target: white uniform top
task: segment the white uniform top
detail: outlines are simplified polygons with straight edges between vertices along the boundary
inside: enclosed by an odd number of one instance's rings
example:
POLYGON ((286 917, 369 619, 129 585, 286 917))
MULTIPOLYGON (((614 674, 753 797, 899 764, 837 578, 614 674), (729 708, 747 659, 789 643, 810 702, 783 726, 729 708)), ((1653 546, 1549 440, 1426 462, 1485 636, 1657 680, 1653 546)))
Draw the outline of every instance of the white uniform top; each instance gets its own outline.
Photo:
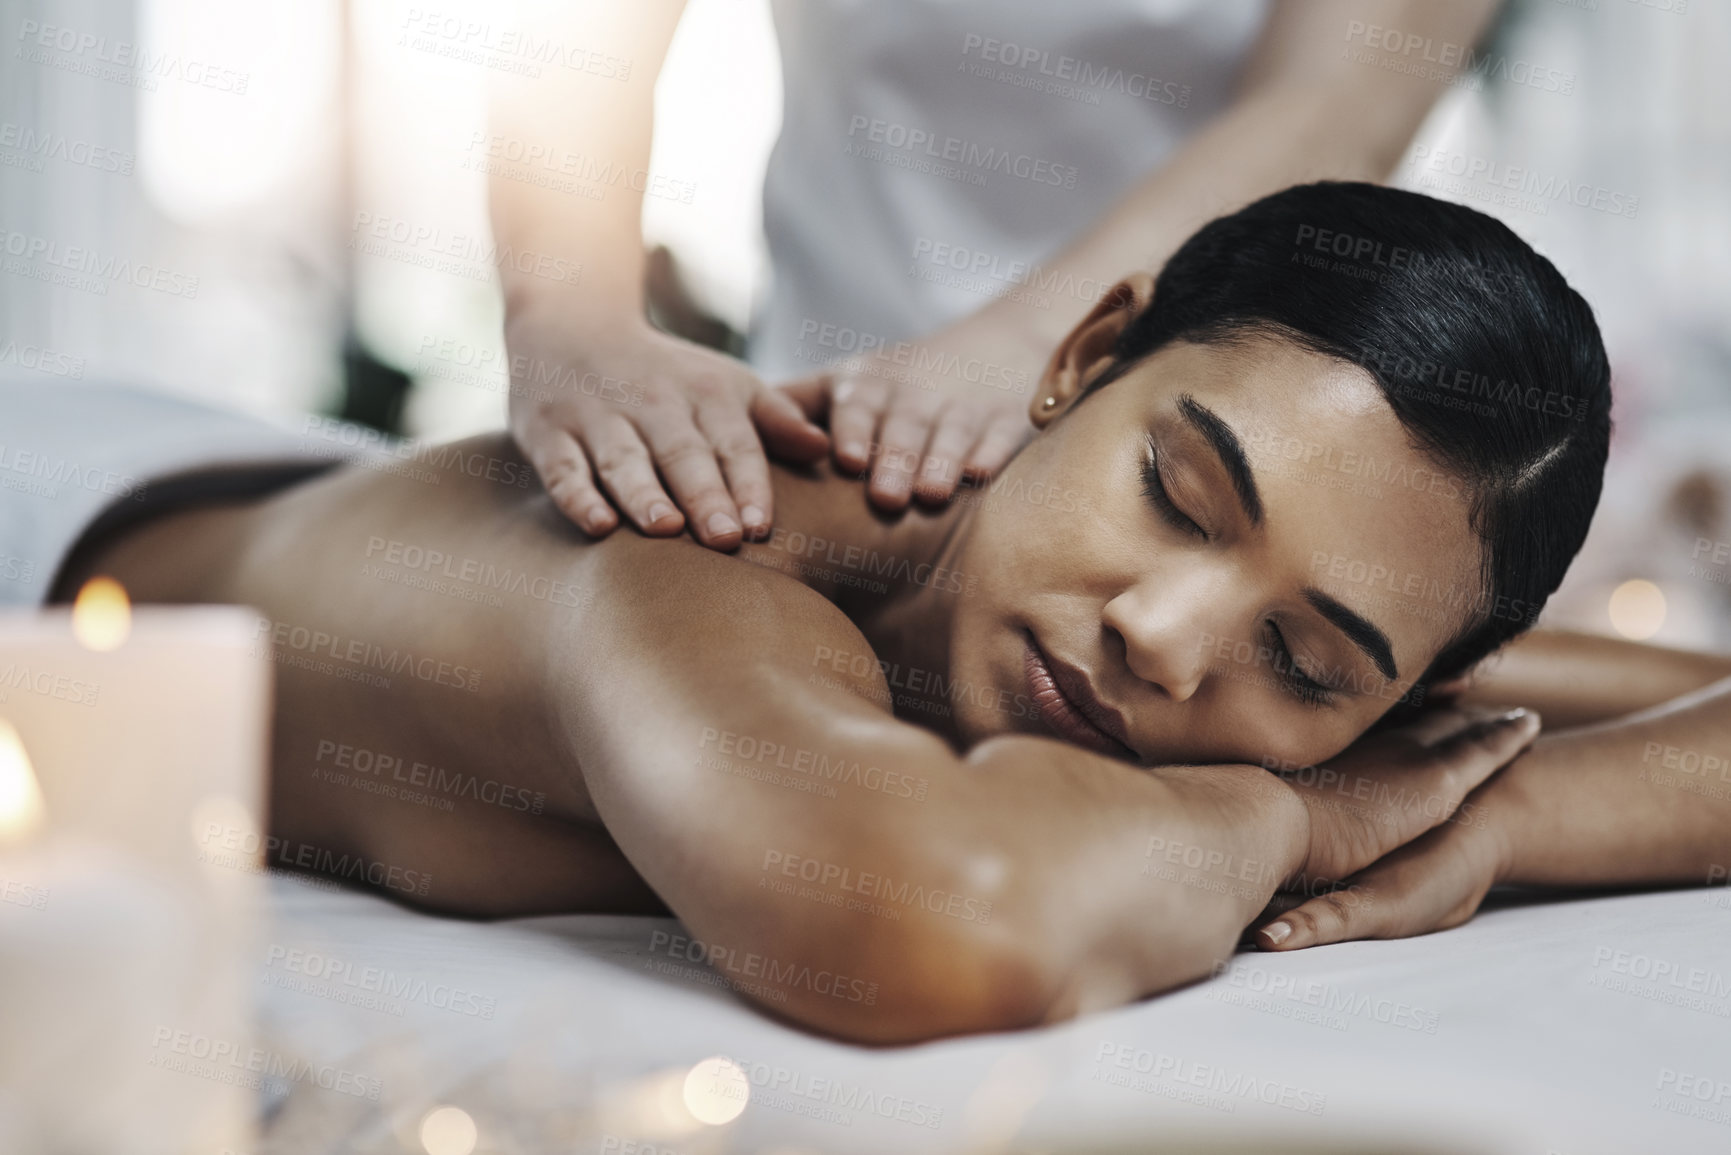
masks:
MULTIPOLYGON (((764 216, 772 272, 770 290, 754 324, 749 359, 770 381, 800 375, 827 361, 927 333, 986 305, 995 295, 1016 294, 1035 305, 1060 295, 1094 300, 1104 287, 1058 281, 1036 266, 1085 230, 1227 102, 1239 68, 1265 17, 1266 0, 773 0, 785 88, 783 125, 765 175, 764 216)), ((1126 253, 1122 272, 1148 267, 1147 254, 1126 253)))

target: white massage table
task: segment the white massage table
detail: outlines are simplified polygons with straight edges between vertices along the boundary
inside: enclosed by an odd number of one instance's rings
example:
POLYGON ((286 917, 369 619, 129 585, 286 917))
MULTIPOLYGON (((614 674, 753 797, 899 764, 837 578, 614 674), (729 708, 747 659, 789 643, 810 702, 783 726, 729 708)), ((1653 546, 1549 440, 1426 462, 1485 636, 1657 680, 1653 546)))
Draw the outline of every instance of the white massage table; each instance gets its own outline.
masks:
MULTIPOLYGON (((880 1051, 805 1035, 746 1005, 701 964, 669 958, 676 923, 589 915, 488 924, 432 919, 371 896, 278 877, 269 886, 272 930, 259 950, 257 993, 268 1045, 295 1078, 268 1080, 262 1096, 266 1152, 426 1151, 415 1128, 429 1106, 453 1102, 480 1121, 480 1152, 659 1152, 1246 1151, 1731 1152, 1731 889, 1498 904, 1458 930, 1408 941, 1348 944, 1280 956, 1244 955, 1229 973, 1178 993, 1053 1029, 880 1051), (734 1123, 704 1128, 662 1102, 695 1063, 729 1055, 748 1073, 751 1100, 734 1123), (338 975, 310 975, 335 959, 338 975)), ((280 428, 117 389, 0 389, 10 470, 52 463, 52 498, 13 491, 0 526, 0 555, 28 560, 34 581, 0 583, 0 602, 38 603, 63 551, 112 499, 104 486, 65 483, 61 475, 142 480, 192 466, 280 459, 300 469, 365 452, 325 421, 280 428)), ((1583 622, 1630 561, 1683 574, 1698 537, 1653 515, 1665 487, 1607 484, 1607 509, 1559 602, 1577 587, 1583 622)), ((1690 577, 1680 588, 1701 594, 1701 620, 1731 623, 1720 585, 1690 577)), ((1660 456, 1657 439, 1611 470, 1626 482, 1660 456)), ((1663 455, 1672 474, 1714 456, 1667 442, 1663 455)))
POLYGON ((1546 900, 1504 895, 1462 929, 1409 940, 1351 943, 1282 955, 1241 954, 1226 974, 1176 993, 1047 1029, 877 1050, 837 1043, 780 1023, 717 984, 714 971, 678 958, 673 920, 575 915, 484 924, 427 917, 373 896, 277 876, 270 881, 271 931, 259 957, 257 991, 266 1041, 272 1049, 352 1072, 378 1101, 298 1082, 267 1093, 266 1151, 414 1151, 417 1120, 436 1103, 458 1104, 480 1124, 481 1151, 877 1153, 981 1151, 1466 1151, 1580 1154, 1731 1151, 1731 889, 1716 889, 1546 900), (658 1095, 678 1094, 687 1068, 718 1054, 735 1059, 750 1081, 750 1103, 735 1122, 682 1133, 656 1105, 658 1095))

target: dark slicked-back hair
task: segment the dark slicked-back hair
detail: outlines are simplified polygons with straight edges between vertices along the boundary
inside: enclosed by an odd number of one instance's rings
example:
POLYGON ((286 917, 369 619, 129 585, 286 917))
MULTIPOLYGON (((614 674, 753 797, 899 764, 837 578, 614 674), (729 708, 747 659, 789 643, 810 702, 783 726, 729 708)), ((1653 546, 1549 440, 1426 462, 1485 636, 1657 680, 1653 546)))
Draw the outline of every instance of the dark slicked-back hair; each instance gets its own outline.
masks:
POLYGON ((1483 543, 1482 589, 1462 602, 1462 625, 1418 681, 1422 686, 1461 673, 1531 625, 1582 544, 1600 496, 1610 432, 1610 370, 1593 312, 1553 266, 1499 221, 1469 208, 1409 192, 1363 183, 1323 182, 1288 188, 1205 225, 1172 256, 1158 276, 1152 301, 1119 335, 1112 365, 1089 389, 1099 389, 1171 342, 1226 343, 1255 332, 1275 335, 1369 371, 1420 452, 1465 486, 1471 525, 1483 543))

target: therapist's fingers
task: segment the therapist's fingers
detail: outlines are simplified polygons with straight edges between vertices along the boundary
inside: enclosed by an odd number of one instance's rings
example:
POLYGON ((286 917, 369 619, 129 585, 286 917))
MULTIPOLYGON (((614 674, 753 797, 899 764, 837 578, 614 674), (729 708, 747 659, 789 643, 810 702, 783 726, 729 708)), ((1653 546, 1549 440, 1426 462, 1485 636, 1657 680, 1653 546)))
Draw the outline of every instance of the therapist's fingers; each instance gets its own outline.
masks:
POLYGON ((609 414, 582 429, 583 444, 601 483, 618 508, 646 534, 663 537, 683 530, 684 518, 664 490, 656 473, 650 450, 636 426, 621 415, 609 414))
MULTIPOLYGON (((742 536, 740 513, 726 487, 710 438, 694 424, 689 413, 680 413, 667 420, 644 424, 644 432, 653 461, 691 525, 694 536, 703 544, 717 549, 732 549, 738 545, 742 536)), ((746 424, 746 435, 755 445, 756 437, 746 424)), ((716 405, 727 403, 718 396, 716 405)))
MULTIPOLYGON (((717 397, 700 399, 695 409, 696 426, 712 448, 713 456, 718 460, 745 536, 755 538, 768 529, 773 517, 773 497, 768 461, 751 416, 734 401, 717 397)), ((726 513, 706 496, 693 499, 703 508, 726 513)), ((712 540, 725 547, 739 538, 717 537, 712 540)), ((692 505, 686 504, 687 510, 698 516, 692 505)), ((784 397, 783 403, 792 406, 784 397)))
POLYGON ((989 421, 965 463, 965 475, 971 480, 985 480, 1000 471, 1034 431, 1025 414, 1018 409, 996 413, 989 421))
MULTIPOLYGON (((800 464, 808 464, 822 459, 829 451, 830 437, 817 421, 828 409, 827 382, 817 381, 778 388, 760 387, 749 402, 750 418, 768 451, 782 460, 800 464)), ((744 500, 735 490, 735 497, 743 506, 744 500)))
POLYGON ((829 373, 821 373, 814 376, 789 382, 775 387, 769 392, 785 396, 794 402, 807 420, 821 428, 827 425, 830 419, 832 394, 837 383, 829 373))
POLYGON ((583 447, 566 431, 541 421, 518 434, 519 444, 535 469, 556 508, 592 538, 604 536, 618 526, 618 517, 613 507, 597 488, 583 447))
POLYGON ((842 468, 855 475, 862 474, 870 467, 881 421, 890 396, 890 386, 879 380, 846 378, 838 381, 833 385, 830 424, 836 462, 842 468))
POLYGON ((936 408, 930 401, 916 398, 903 391, 893 398, 879 433, 880 442, 868 488, 868 496, 874 506, 887 511, 898 511, 905 508, 913 496, 915 477, 925 457, 925 450, 933 431, 936 408))
POLYGON ((937 414, 929 442, 914 481, 914 495, 923 502, 940 505, 950 500, 962 479, 964 466, 970 451, 979 439, 988 414, 976 406, 953 403, 946 406, 937 414))

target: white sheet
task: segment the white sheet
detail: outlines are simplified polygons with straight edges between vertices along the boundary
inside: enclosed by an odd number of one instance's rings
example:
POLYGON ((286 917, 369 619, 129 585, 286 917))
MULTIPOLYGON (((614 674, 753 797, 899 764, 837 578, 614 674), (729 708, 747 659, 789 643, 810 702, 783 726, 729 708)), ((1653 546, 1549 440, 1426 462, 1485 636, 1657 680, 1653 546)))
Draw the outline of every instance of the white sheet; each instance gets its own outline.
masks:
POLYGON ((1351 1138, 1389 1144, 1377 1150, 1554 1152, 1558 1154, 1731 1151, 1731 892, 1724 888, 1497 905, 1455 931, 1403 941, 1352 943, 1280 956, 1241 954, 1226 976, 1130 1007, 1043 1030, 876 1051, 842 1044, 794 1030, 747 1006, 695 963, 652 971, 677 923, 653 919, 577 915, 488 924, 428 918, 374 897, 278 877, 270 887, 274 928, 261 956, 258 990, 269 1045, 376 1081, 377 1102, 300 1082, 274 1103, 266 1150, 417 1150, 414 1127, 433 1103, 456 1102, 479 1121, 485 1150, 630 1151, 696 1151, 945 1152, 967 1150, 1080 1150, 1086 1142, 1137 1139, 1124 1150, 1152 1150, 1152 1138, 1238 1136, 1248 1150, 1341 1150, 1351 1138), (751 1102, 737 1122, 676 1137, 631 1113, 633 1087, 719 1054, 737 1058, 752 1076, 751 1102), (337 1001, 371 987, 386 1005, 366 1008, 337 1001), (312 991, 295 988, 335 966, 312 991))

